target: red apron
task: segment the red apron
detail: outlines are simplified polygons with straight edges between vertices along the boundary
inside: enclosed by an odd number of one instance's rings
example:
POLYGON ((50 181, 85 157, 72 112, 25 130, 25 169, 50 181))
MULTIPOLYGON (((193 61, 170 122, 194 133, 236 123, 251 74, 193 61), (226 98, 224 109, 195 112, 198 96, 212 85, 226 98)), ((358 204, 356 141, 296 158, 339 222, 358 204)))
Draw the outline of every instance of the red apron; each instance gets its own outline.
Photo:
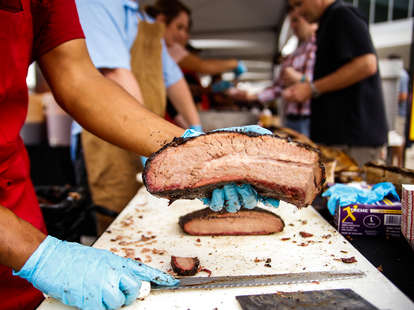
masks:
MULTIPOLYGON (((17 142, 4 146, 0 146, 0 205, 4 206, 8 208, 21 218, 29 222, 34 226, 46 233, 45 226, 30 177, 29 160, 21 138, 17 142)), ((0 265, 0 309, 3 310, 27 310, 32 310, 40 303, 43 298, 42 293, 36 289, 27 281, 18 277, 12 275, 10 268, 0 265)))
MULTIPOLYGON (((21 218, 29 222, 37 228, 46 233, 45 226, 30 178, 29 159, 19 134, 27 113, 27 99, 28 95, 26 83, 26 77, 28 66, 31 60, 33 38, 32 19, 30 7, 33 2, 26 0, 0 0, 0 112, 0 205, 8 208, 21 218)), ((29 282, 18 277, 12 276, 11 269, 0 265, 0 310, 33 310, 43 299, 42 293, 34 288, 29 282)))

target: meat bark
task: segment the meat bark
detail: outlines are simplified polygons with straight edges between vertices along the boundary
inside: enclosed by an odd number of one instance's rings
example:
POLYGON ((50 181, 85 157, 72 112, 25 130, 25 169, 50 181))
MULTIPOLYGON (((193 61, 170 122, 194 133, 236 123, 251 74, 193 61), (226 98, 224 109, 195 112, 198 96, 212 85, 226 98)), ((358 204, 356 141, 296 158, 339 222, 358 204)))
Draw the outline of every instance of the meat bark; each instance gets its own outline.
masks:
POLYGON ((200 260, 196 257, 183 257, 171 256, 171 265, 173 270, 177 275, 184 276, 190 276, 194 275, 198 272, 200 264, 199 261, 200 260))
POLYGON ((255 208, 251 210, 243 209, 236 213, 222 212, 215 212, 207 208, 205 208, 180 217, 179 224, 184 232, 191 235, 204 236, 216 236, 239 235, 264 235, 271 234, 283 231, 285 225, 282 219, 276 214, 260 208, 255 208))
POLYGON ((220 131, 205 134, 197 137, 185 138, 176 138, 157 152, 151 155, 146 164, 143 175, 144 183, 150 193, 173 201, 177 199, 189 199, 209 197, 214 189, 229 183, 241 184, 246 183, 251 184, 260 195, 286 201, 301 207, 311 204, 316 195, 321 191, 325 174, 318 150, 310 146, 273 135, 265 135, 250 133, 220 131))

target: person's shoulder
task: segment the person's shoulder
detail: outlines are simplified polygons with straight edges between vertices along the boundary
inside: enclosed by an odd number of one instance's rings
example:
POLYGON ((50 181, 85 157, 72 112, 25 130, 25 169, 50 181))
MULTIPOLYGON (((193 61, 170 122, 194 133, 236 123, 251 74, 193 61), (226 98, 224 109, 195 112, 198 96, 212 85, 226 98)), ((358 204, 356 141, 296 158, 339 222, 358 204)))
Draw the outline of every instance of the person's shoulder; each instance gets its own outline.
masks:
POLYGON ((367 23, 367 21, 365 17, 359 9, 350 4, 344 3, 339 3, 333 7, 332 10, 331 15, 331 19, 338 21, 344 21, 349 22, 362 21, 366 23, 367 23))
POLYGON ((105 9, 111 11, 115 10, 118 8, 122 8, 123 4, 122 0, 110 0, 112 1, 104 0, 76 0, 76 4, 78 8, 94 8, 92 7, 105 9))
POLYGON ((109 22, 117 24, 120 28, 125 22, 126 15, 125 6, 125 0, 76 0, 76 3, 80 19, 82 23, 89 23, 92 21, 98 21, 105 23, 109 22))

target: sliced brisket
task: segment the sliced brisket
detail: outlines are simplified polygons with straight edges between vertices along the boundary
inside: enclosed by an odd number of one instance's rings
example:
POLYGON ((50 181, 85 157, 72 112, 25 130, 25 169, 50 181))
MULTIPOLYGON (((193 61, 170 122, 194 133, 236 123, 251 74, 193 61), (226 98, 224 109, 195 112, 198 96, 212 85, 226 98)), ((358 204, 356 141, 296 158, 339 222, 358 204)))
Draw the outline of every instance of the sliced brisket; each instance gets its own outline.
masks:
POLYGON ((179 224, 184 232, 191 235, 208 236, 242 235, 265 235, 280 232, 284 229, 284 222, 278 215, 260 208, 255 208, 251 210, 243 209, 236 213, 222 212, 215 212, 207 208, 206 208, 188 214, 179 218, 179 224))
POLYGON ((252 133, 218 131, 191 138, 176 138, 157 152, 151 155, 146 164, 143 175, 144 182, 149 192, 156 195, 173 200, 182 198, 187 199, 209 197, 214 189, 231 182, 251 184, 260 195, 283 200, 301 207, 306 206, 311 203, 317 194, 321 191, 324 178, 324 169, 320 159, 319 151, 307 145, 273 135, 263 135, 252 133))

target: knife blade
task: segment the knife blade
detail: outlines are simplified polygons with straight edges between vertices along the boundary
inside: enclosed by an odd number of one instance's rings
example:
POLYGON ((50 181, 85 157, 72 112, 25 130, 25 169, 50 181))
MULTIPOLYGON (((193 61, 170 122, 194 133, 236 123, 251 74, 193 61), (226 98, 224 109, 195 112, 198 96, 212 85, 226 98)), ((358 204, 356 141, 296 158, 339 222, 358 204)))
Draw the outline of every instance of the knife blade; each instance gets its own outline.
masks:
POLYGON ((349 270, 345 271, 321 271, 311 272, 291 273, 279 274, 257 275, 224 276, 212 277, 187 277, 179 278, 180 282, 177 286, 161 286, 151 283, 151 290, 168 290, 191 289, 205 289, 214 288, 237 287, 262 286, 289 284, 307 283, 315 281, 319 282, 324 281, 342 280, 347 279, 360 278, 365 276, 364 272, 357 270, 349 270))

